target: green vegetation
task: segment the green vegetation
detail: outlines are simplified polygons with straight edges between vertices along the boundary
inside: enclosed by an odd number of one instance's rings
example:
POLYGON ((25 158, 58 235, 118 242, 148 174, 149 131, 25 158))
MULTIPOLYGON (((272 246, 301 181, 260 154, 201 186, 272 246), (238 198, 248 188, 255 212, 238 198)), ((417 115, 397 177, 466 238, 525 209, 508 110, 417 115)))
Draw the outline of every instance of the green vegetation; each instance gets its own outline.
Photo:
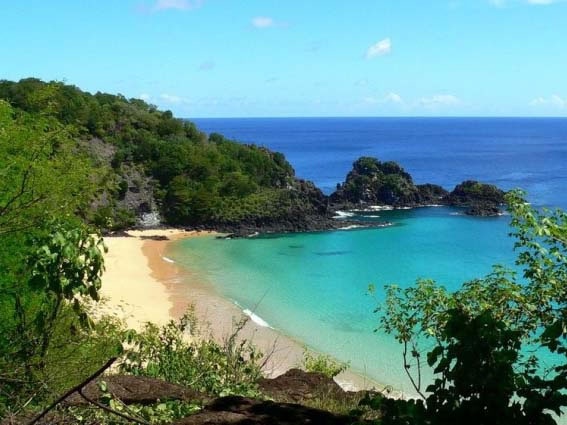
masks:
MULTIPOLYGON (((215 395, 238 394, 257 396, 261 362, 257 349, 232 335, 222 344, 198 338, 198 327, 192 315, 161 328, 149 324, 142 332, 133 332, 111 317, 92 317, 91 308, 98 302, 104 245, 98 231, 132 224, 135 213, 151 209, 152 198, 161 205, 163 216, 173 224, 217 224, 241 222, 263 225, 297 214, 324 213, 324 200, 311 184, 295 180, 291 167, 281 155, 259 147, 238 145, 214 134, 207 138, 192 125, 141 101, 99 93, 91 95, 71 86, 30 79, 15 83, 0 81, 0 107, 0 418, 39 412, 58 396, 82 381, 116 355, 122 370, 129 374, 160 378, 215 395), (133 194, 148 190, 148 195, 136 198, 133 194)), ((360 414, 378 410, 377 424, 396 424, 553 424, 567 402, 567 214, 561 211, 534 211, 518 192, 507 194, 522 277, 497 266, 489 276, 466 283, 453 294, 431 281, 422 280, 409 289, 388 286, 386 303, 380 308, 380 327, 395 336, 404 348, 405 368, 422 400, 395 400, 370 395, 361 402, 360 414), (431 367, 436 377, 425 389, 421 373, 424 367, 431 367), (542 354, 553 353, 556 365, 544 365, 542 354)), ((342 189, 354 192, 367 185, 396 202, 415 195, 410 176, 395 164, 364 158, 356 162, 353 185, 342 189)), ((165 401, 149 406, 122 406, 102 385, 105 405, 153 423, 169 422, 199 408, 195 403, 165 401)), ((333 376, 345 368, 328 357, 306 356, 304 367, 333 376)), ((79 423, 120 423, 119 419, 83 408, 65 410, 79 423)), ((464 192, 480 195, 484 190, 474 182, 464 186, 464 192)), ((336 410, 346 411, 351 398, 336 403, 336 410)), ((428 185, 427 192, 438 196, 438 188, 428 185)))
POLYGON ((180 384, 209 395, 222 396, 234 394, 253 396, 258 396, 257 381, 261 376, 262 354, 246 340, 238 340, 238 334, 243 325, 237 326, 234 332, 221 345, 203 334, 193 313, 190 311, 177 322, 172 322, 160 328, 149 323, 142 332, 128 331, 125 338, 129 348, 125 354, 121 368, 124 372, 135 375, 160 378, 172 383, 180 384))
POLYGON ((312 372, 321 373, 330 378, 332 378, 343 372, 348 368, 348 364, 340 362, 332 358, 331 356, 322 354, 313 354, 306 349, 304 352, 304 358, 301 367, 308 372, 312 372))
POLYGON ((420 203, 420 194, 418 189, 414 184, 411 176, 395 162, 381 162, 371 157, 361 157, 353 163, 353 169, 347 176, 345 183, 337 187, 337 191, 332 196, 333 202, 348 202, 356 204, 362 201, 369 204, 392 205, 411 205, 420 203))
POLYGON ((467 207, 466 214, 478 216, 492 216, 500 214, 500 207, 504 202, 504 192, 495 186, 470 180, 457 185, 451 193, 436 184, 427 184, 415 185, 410 174, 394 161, 382 162, 372 157, 361 157, 353 163, 353 168, 348 174, 344 183, 337 185, 337 189, 330 197, 331 202, 338 206, 355 207, 362 205, 390 205, 396 207, 411 207, 435 204, 447 205, 461 207, 467 207))
POLYGON ((387 423, 438 424, 456 423, 501 424, 554 424, 555 420, 551 413, 558 415, 567 404, 567 369, 564 357, 567 353, 566 337, 567 239, 567 214, 561 211, 535 211, 525 201, 520 192, 511 192, 507 196, 518 253, 517 264, 523 268, 523 276, 519 277, 513 272, 496 267, 491 275, 464 284, 458 292, 450 293, 431 281, 419 281, 416 286, 403 290, 395 286, 387 287, 387 302, 380 308, 382 329, 394 335, 403 346, 405 368, 422 400, 409 402, 377 401, 375 407, 383 411, 384 415, 396 419, 387 423), (424 388, 420 373, 425 366, 430 366, 435 374, 434 382, 424 388), (550 366, 541 359, 546 352, 555 353, 557 364, 550 366))
MULTIPOLYGON (((39 144, 44 138, 54 143, 62 133, 73 137, 74 143, 67 146, 69 154, 89 155, 99 174, 98 193, 91 196, 89 206, 82 209, 84 218, 104 229, 113 230, 135 225, 137 215, 157 210, 168 223, 179 225, 231 225, 243 222, 260 225, 277 221, 292 215, 317 214, 318 212, 295 178, 293 169, 282 154, 252 145, 244 145, 227 140, 219 134, 211 134, 208 138, 189 122, 174 118, 170 111, 160 111, 154 106, 137 99, 127 99, 120 95, 86 93, 76 87, 57 82, 45 83, 38 79, 30 78, 18 82, 0 81, 0 98, 10 103, 12 108, 3 102, 0 118, 4 122, 13 114, 19 114, 18 120, 33 124, 17 138, 10 137, 27 148, 21 155, 28 159, 38 150, 28 140, 39 144), (48 125, 52 129, 36 138, 48 125)), ((77 179, 71 187, 46 182, 46 187, 63 192, 83 190, 85 185, 77 179)), ((61 153, 61 164, 71 164, 74 172, 81 167, 80 160, 70 161, 61 153)), ((97 175, 92 167, 87 169, 92 180, 97 175)), ((13 170, 8 170, 9 177, 19 177, 13 170)), ((16 191, 19 183, 15 181, 9 187, 16 191)))
MULTIPOLYGON (((96 191, 100 175, 86 156, 77 149, 74 129, 63 125, 48 114, 34 114, 15 109, 0 99, 0 245, 0 416, 42 405, 55 394, 75 383, 97 367, 97 362, 102 361, 119 350, 118 340, 106 335, 117 325, 113 320, 105 319, 93 324, 87 313, 88 301, 97 300, 102 270, 102 244, 94 231, 83 225, 80 219, 96 191)), ((35 101, 41 102, 50 92, 46 89, 33 92, 35 101)))

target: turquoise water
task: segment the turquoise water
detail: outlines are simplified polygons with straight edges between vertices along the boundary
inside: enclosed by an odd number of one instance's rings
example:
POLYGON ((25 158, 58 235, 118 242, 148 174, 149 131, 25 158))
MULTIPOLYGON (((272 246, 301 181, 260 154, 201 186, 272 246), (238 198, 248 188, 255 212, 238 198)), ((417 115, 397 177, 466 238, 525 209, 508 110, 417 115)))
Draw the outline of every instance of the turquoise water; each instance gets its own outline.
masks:
POLYGON ((201 272, 203 277, 222 295, 253 311, 273 327, 318 351, 329 353, 341 360, 350 362, 352 368, 380 382, 406 392, 412 391, 402 367, 401 348, 392 337, 375 331, 378 321, 374 309, 383 297, 382 285, 392 283, 405 287, 412 284, 419 278, 431 278, 451 289, 457 289, 463 282, 489 273, 493 264, 514 265, 513 241, 507 236, 509 217, 475 218, 460 215, 457 209, 441 207, 379 212, 380 218, 368 218, 393 222, 394 226, 385 228, 344 230, 327 232, 266 236, 248 239, 222 240, 211 238, 193 238, 176 242, 169 254, 179 264, 201 272), (372 282, 379 290, 375 296, 368 295, 368 287, 372 282))

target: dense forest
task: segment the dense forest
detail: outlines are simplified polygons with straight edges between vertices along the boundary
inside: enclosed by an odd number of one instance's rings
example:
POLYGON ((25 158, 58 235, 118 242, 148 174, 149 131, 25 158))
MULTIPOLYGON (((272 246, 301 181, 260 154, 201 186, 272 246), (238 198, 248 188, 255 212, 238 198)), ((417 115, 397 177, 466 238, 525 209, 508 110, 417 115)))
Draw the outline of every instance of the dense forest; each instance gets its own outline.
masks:
POLYGON ((74 149, 78 154, 89 157, 92 175, 98 175, 96 192, 89 207, 81 211, 83 217, 103 228, 118 229, 137 224, 137 219, 146 215, 152 220, 150 213, 159 213, 163 221, 171 224, 191 226, 203 224, 220 227, 236 223, 249 223, 257 226, 266 225, 293 216, 301 218, 326 212, 323 197, 313 185, 295 178, 294 171, 283 155, 254 145, 245 145, 230 141, 218 134, 205 135, 189 122, 175 118, 170 111, 160 111, 154 106, 140 100, 102 93, 90 94, 70 85, 56 82, 46 83, 33 77, 16 82, 0 81, 0 98, 7 102, 3 107, 13 120, 34 119, 50 120, 76 142, 74 149))

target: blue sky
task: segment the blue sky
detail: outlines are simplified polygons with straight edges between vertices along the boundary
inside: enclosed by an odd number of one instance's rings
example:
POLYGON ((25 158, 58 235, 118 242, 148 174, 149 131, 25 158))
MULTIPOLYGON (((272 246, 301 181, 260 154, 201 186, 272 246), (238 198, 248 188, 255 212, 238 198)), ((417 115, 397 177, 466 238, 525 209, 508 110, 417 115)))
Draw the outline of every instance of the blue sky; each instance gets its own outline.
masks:
POLYGON ((132 0, 2 0, 0 34, 0 78, 14 80, 30 76, 63 81, 92 92, 101 91, 143 98, 182 117, 336 116, 567 116, 567 1, 559 0, 132 0))

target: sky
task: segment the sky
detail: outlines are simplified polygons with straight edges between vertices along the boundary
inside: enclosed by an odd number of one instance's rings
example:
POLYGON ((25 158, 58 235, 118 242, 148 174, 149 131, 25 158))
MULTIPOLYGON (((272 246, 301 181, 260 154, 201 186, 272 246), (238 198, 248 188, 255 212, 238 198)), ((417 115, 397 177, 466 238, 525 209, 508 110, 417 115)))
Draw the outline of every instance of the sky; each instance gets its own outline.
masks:
POLYGON ((0 79, 17 80, 28 77, 62 81, 88 91, 116 93, 145 100, 180 117, 397 116, 567 116, 567 0, 86 0, 0 0, 0 79))

